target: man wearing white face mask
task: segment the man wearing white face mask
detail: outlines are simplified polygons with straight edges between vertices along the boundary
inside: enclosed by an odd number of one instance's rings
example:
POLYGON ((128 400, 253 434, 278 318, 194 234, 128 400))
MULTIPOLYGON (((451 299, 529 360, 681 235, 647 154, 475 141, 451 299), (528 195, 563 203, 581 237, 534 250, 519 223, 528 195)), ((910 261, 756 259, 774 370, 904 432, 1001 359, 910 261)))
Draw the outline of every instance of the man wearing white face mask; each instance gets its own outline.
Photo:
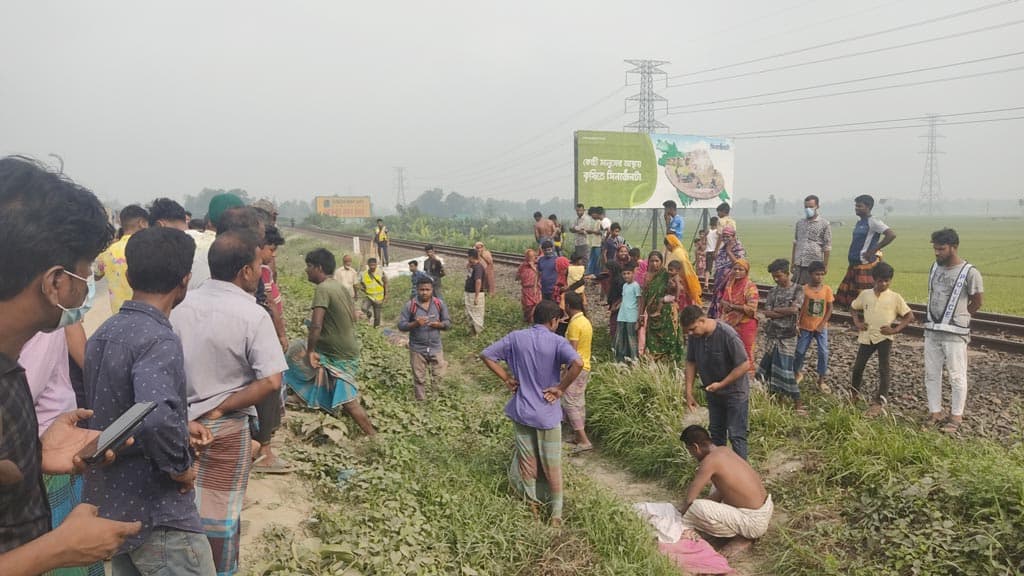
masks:
POLYGON ((83 314, 89 287, 90 264, 110 242, 113 235, 102 206, 92 193, 26 158, 12 157, 0 159, 0 231, 5 249, 0 254, 0 348, 0 550, 0 565, 5 576, 36 574, 56 568, 87 565, 108 558, 129 535, 137 533, 142 525, 98 518, 96 506, 78 504, 57 528, 53 530, 41 473, 68 474, 85 467, 77 455, 99 432, 76 427, 76 423, 92 416, 90 411, 80 409, 57 416, 43 435, 38 437, 38 424, 24 370, 15 361, 25 343, 37 333, 68 326, 83 314))
POLYGON ((819 215, 819 198, 815 195, 809 195, 804 200, 804 218, 796 222, 792 255, 793 269, 793 282, 802 285, 806 284, 811 278, 807 267, 813 262, 819 261, 824 263, 827 269, 831 247, 831 231, 830 222, 819 215))

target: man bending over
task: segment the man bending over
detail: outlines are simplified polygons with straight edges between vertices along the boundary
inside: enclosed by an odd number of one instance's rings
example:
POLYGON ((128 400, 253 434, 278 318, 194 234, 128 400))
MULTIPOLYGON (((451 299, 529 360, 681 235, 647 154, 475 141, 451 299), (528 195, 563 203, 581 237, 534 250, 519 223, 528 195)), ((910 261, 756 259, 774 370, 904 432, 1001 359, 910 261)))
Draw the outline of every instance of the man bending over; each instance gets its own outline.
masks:
MULTIPOLYGON (((696 530, 718 538, 734 538, 721 552, 728 556, 749 547, 751 541, 764 535, 767 530, 774 507, 770 496, 766 491, 760 476, 746 461, 729 448, 714 445, 707 430, 699 425, 692 425, 684 429, 680 438, 689 452, 699 463, 695 476, 687 490, 686 499, 680 510, 684 527, 689 530, 696 530), (698 498, 709 482, 713 485, 707 498, 698 498)), ((690 531, 689 536, 694 537, 694 533, 690 531)))

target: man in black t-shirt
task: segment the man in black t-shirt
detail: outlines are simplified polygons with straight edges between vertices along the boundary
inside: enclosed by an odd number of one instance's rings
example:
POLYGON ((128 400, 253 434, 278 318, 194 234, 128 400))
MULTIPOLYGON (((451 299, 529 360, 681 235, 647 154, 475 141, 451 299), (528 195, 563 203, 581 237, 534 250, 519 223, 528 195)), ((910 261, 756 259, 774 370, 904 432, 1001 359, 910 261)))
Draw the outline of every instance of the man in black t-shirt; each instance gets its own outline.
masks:
POLYGON ((467 277, 464 289, 464 306, 471 323, 471 334, 476 335, 482 332, 484 326, 485 306, 485 295, 487 288, 484 268, 475 249, 471 248, 467 253, 467 277))
POLYGON ((709 417, 709 432, 715 445, 724 446, 730 440, 733 450, 742 458, 747 459, 747 437, 749 421, 749 361, 742 341, 731 326, 707 317, 701 307, 692 305, 685 308, 680 315, 680 323, 688 336, 685 376, 686 382, 686 399, 689 411, 694 411, 698 407, 693 395, 694 378, 699 374, 708 405, 709 417))

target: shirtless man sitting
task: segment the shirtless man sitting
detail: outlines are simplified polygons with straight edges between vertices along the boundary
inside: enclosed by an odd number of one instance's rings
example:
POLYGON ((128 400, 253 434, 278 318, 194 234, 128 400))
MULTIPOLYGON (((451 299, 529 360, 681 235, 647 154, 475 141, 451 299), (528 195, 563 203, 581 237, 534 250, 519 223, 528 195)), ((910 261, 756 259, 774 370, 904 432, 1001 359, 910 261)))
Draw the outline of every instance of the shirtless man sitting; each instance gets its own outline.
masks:
POLYGON ((687 491, 686 500, 680 510, 685 529, 684 537, 696 538, 696 530, 715 537, 734 539, 719 552, 728 556, 749 547, 752 540, 761 537, 767 530, 773 510, 773 504, 758 473, 731 449, 714 445, 707 430, 700 425, 692 425, 684 429, 680 438, 690 453, 700 464, 687 491), (712 488, 707 498, 698 498, 710 480, 712 488))

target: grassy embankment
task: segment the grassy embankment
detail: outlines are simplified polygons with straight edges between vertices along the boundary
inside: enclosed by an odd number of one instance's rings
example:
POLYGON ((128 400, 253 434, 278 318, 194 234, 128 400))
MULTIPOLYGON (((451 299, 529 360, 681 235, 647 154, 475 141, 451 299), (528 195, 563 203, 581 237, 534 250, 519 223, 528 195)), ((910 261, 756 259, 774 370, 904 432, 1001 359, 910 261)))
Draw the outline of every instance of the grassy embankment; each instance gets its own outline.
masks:
MULTIPOLYGON (((654 550, 640 523, 621 503, 568 466, 567 528, 559 535, 534 523, 525 507, 506 495, 505 475, 511 430, 499 410, 504 397, 474 358, 477 350, 519 323, 516 305, 500 298, 488 309, 488 333, 475 341, 460 327, 446 336, 447 352, 459 371, 450 378, 444 394, 424 405, 412 403, 406 356, 385 343, 375 331, 363 329, 365 390, 372 415, 384 433, 380 442, 352 442, 346 439, 349 421, 299 412, 290 417, 291 425, 307 443, 291 450, 313 481, 318 521, 312 529, 321 542, 306 550, 284 546, 273 564, 283 573, 341 573, 346 566, 363 573, 672 574, 654 550), (356 470, 343 489, 336 487, 339 471, 356 470)), ((1008 449, 984 440, 955 440, 893 420, 870 421, 831 398, 816 397, 811 417, 801 419, 764 396, 754 394, 751 415, 751 459, 758 469, 771 472, 769 483, 779 519, 758 547, 770 574, 1015 574, 1024 572, 1024 448, 1020 444, 1008 449)), ((689 482, 694 466, 677 440, 683 414, 679 374, 647 365, 630 370, 606 363, 607 339, 599 332, 594 348, 599 358, 588 394, 589 425, 605 456, 641 476, 678 488, 689 482)), ((282 274, 288 294, 290 328, 295 329, 312 289, 295 275, 302 268, 294 255, 282 257, 282 274)), ((303 240, 289 245, 290 254, 297 254, 314 244, 303 240)), ((460 304, 453 304, 455 318, 461 317, 460 304)), ((390 303, 389 318, 397 313, 396 303, 390 303)))
MULTIPOLYGON (((256 569, 257 574, 674 574, 672 566, 658 553, 641 520, 624 505, 573 468, 567 467, 566 527, 558 532, 534 521, 527 506, 508 494, 506 471, 511 455, 512 427, 501 412, 506 395, 476 357, 481 347, 503 335, 519 319, 518 307, 504 298, 488 304, 487 332, 475 339, 468 336, 460 303, 452 306, 457 325, 446 337, 446 353, 453 368, 442 393, 433 395, 427 403, 413 402, 407 352, 388 344, 380 332, 361 324, 362 360, 360 375, 365 404, 381 434, 373 441, 360 438, 351 420, 298 410, 290 411, 287 424, 300 440, 286 450, 298 462, 310 486, 315 519, 309 528, 314 538, 304 542, 280 531, 267 532, 275 552, 256 569)), ((279 277, 286 297, 289 332, 299 336, 313 288, 304 278, 301 253, 317 245, 314 241, 293 238, 279 253, 279 277)), ((384 314, 391 324, 408 289, 407 281, 399 281, 384 314)))

